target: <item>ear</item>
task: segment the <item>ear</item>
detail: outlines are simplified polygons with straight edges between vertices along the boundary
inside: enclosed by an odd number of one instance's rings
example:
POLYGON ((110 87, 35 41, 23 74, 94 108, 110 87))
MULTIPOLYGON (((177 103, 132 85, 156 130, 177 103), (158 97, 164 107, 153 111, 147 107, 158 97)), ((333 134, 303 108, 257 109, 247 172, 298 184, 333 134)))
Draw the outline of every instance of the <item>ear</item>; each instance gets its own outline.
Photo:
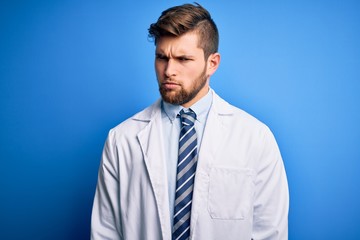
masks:
POLYGON ((207 64, 207 75, 209 76, 213 75, 216 71, 220 63, 220 54, 218 53, 213 53, 208 57, 207 64))

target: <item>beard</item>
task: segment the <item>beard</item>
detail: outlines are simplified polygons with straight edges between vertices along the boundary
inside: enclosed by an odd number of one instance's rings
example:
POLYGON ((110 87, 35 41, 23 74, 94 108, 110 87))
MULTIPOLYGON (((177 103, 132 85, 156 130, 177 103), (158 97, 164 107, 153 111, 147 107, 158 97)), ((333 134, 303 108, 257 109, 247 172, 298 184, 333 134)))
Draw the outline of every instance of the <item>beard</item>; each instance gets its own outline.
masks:
POLYGON ((190 89, 184 89, 182 85, 178 85, 180 86, 180 90, 169 90, 165 88, 162 84, 160 84, 159 89, 159 91, 163 100, 168 103, 177 105, 181 105, 186 103, 192 100, 203 88, 206 85, 207 81, 206 70, 206 66, 203 71, 199 77, 194 80, 193 81, 190 87, 190 89))

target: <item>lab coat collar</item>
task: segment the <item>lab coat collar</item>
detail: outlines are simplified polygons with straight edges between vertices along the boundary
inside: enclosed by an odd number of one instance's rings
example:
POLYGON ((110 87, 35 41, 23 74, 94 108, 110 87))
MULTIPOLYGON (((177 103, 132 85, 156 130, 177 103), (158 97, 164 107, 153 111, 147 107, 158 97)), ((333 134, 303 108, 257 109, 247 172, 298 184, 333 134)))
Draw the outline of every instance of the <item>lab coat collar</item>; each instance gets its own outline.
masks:
MULTIPOLYGON (((133 116, 133 119, 139 121, 143 121, 148 122, 155 118, 157 116, 161 116, 161 105, 161 99, 158 99, 154 104, 137 114, 133 116)), ((209 90, 213 92, 213 99, 212 110, 219 115, 232 115, 234 110, 233 109, 229 103, 228 103, 217 95, 213 89, 209 90)))

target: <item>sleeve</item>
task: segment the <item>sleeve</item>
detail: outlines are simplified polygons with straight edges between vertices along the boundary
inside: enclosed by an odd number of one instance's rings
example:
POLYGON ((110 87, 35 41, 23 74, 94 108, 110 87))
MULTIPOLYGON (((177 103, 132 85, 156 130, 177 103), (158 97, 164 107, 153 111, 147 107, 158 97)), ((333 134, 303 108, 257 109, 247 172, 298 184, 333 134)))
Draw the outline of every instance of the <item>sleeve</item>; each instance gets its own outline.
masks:
POLYGON ((252 239, 257 240, 284 240, 288 239, 288 222, 289 196, 288 185, 283 162, 278 146, 273 135, 270 130, 266 127, 260 151, 257 176, 255 182, 255 198, 254 205, 253 228, 252 239))
POLYGON ((101 163, 99 168, 97 185, 94 199, 91 220, 91 240, 108 239, 114 240, 119 239, 123 239, 123 236, 121 226, 120 207, 119 194, 119 187, 118 168, 119 164, 115 141, 114 132, 110 131, 109 135, 105 143, 102 155, 101 163))

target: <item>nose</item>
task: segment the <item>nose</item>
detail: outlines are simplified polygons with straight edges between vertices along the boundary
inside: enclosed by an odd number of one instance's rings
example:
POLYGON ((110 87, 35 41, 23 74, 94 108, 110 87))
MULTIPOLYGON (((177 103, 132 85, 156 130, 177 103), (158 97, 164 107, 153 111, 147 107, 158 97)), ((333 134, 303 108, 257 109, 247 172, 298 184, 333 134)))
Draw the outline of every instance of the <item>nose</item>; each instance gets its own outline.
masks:
POLYGON ((175 66, 176 64, 173 59, 169 59, 167 62, 165 70, 165 74, 167 78, 172 77, 176 75, 176 66, 175 66))

